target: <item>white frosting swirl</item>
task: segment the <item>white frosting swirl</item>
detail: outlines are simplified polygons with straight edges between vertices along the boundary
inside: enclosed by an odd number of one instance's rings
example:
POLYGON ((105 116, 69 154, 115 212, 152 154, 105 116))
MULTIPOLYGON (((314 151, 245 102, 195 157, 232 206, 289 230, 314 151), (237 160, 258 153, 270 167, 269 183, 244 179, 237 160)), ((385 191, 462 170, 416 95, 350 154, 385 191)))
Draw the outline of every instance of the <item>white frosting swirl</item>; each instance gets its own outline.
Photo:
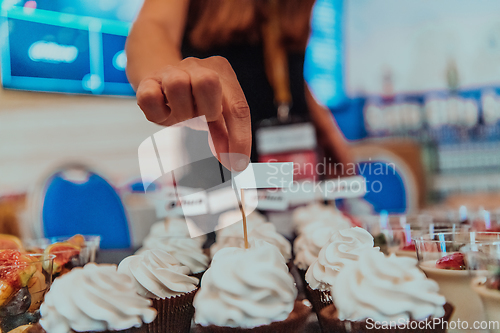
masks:
POLYGON ((118 267, 118 272, 129 275, 135 283, 137 292, 142 296, 149 298, 160 299, 164 299, 190 292, 196 288, 198 283, 198 279, 193 277, 188 276, 190 269, 182 264, 170 254, 162 250, 156 249, 144 251, 141 255, 136 255, 130 256, 122 260, 118 267))
POLYGON ((357 227, 337 231, 332 235, 327 244, 323 247, 319 253, 318 258, 308 269, 305 278, 311 288, 314 289, 326 290, 332 285, 341 269, 347 264, 352 261, 357 261, 361 253, 368 250, 374 250, 378 252, 379 248, 374 248, 374 240, 372 235, 364 229, 357 227))
MULTIPOLYGON (((291 259, 291 244, 287 239, 276 231, 276 227, 271 223, 267 222, 265 223, 253 223, 247 225, 248 231, 248 236, 249 240, 260 239, 265 241, 277 247, 285 259, 287 261, 291 259)), ((228 227, 229 232, 225 232, 225 229, 221 230, 214 245, 210 249, 212 258, 221 248, 232 247, 237 247, 244 248, 244 243, 243 226, 238 224, 238 228, 228 227)))
POLYGON ((316 261, 321 250, 328 242, 328 241, 335 232, 339 230, 350 228, 350 225, 346 224, 337 224, 325 221, 317 221, 306 226, 301 234, 294 240, 295 265, 300 269, 306 270, 316 261))
MULTIPOLYGON (((142 242, 144 243, 148 242, 152 238, 179 237, 187 238, 191 238, 188 227, 189 223, 193 224, 194 222, 187 218, 186 219, 176 218, 169 218, 164 221, 157 222, 152 225, 149 233, 142 242)), ((203 236, 192 238, 197 240, 201 247, 205 242, 207 238, 205 234, 203 236)))
POLYGON ((298 234, 302 233, 304 228, 308 225, 315 222, 320 221, 335 223, 342 225, 350 226, 350 220, 341 213, 336 207, 322 204, 316 202, 310 204, 306 206, 300 207, 294 210, 292 217, 292 223, 295 229, 298 234))
POLYGON ((154 320, 156 316, 156 310, 150 307, 151 301, 138 295, 135 291, 134 284, 131 278, 127 275, 118 273, 115 265, 98 265, 90 263, 83 268, 75 268, 70 272, 56 279, 45 297, 45 300, 41 307, 41 318, 40 323, 44 330, 51 333, 67 333, 71 331, 101 331, 114 330, 118 331, 141 326, 154 320))
POLYGON ((365 251, 360 256, 358 261, 354 261, 345 266, 339 273, 331 291, 340 320, 346 320, 357 321, 371 318, 375 321, 395 321, 412 319, 417 320, 424 320, 430 316, 437 318, 444 315, 445 298, 438 294, 439 287, 435 281, 428 279, 422 271, 416 266, 417 260, 413 258, 391 256, 386 258, 383 253, 376 251, 365 251))
POLYGON ((139 250, 136 254, 140 254, 148 249, 160 249, 166 251, 178 260, 183 265, 188 267, 193 274, 199 273, 206 270, 208 266, 209 259, 203 252, 197 240, 192 238, 165 237, 163 238, 152 238, 145 242, 143 248, 139 250))
POLYGON ((226 248, 219 251, 214 257, 210 268, 205 272, 200 289, 196 295, 194 301, 196 323, 205 326, 211 325, 250 328, 268 324, 272 322, 285 320, 293 310, 297 292, 293 278, 289 272, 284 259, 276 247, 261 240, 255 240, 249 249, 235 248, 226 248))

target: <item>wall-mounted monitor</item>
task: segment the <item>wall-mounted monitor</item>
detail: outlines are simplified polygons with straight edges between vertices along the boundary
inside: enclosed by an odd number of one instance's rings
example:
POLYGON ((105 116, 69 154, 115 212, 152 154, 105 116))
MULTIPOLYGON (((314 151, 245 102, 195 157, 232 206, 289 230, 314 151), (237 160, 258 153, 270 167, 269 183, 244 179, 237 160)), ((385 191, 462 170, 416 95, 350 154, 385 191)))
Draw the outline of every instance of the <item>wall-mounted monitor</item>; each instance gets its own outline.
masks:
POLYGON ((124 50, 125 43, 131 24, 141 5, 143 0, 49 0, 29 1, 3 0, 1 10, 0 38, 2 53, 2 85, 7 88, 38 91, 116 95, 133 95, 134 91, 126 79, 125 68, 127 59, 124 50))

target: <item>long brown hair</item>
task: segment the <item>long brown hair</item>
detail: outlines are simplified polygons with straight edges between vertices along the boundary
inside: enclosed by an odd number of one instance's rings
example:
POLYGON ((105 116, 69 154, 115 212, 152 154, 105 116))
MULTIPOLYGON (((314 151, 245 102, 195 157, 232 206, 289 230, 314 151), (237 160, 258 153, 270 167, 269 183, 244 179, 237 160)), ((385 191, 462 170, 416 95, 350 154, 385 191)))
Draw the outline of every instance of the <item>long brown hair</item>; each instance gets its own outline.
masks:
POLYGON ((287 49, 304 50, 308 39, 311 10, 315 0, 191 0, 187 26, 187 36, 194 47, 204 50, 214 46, 226 45, 230 43, 258 43, 261 39, 261 26, 267 19, 268 8, 270 1, 277 1, 279 6, 281 34, 283 43, 287 49))

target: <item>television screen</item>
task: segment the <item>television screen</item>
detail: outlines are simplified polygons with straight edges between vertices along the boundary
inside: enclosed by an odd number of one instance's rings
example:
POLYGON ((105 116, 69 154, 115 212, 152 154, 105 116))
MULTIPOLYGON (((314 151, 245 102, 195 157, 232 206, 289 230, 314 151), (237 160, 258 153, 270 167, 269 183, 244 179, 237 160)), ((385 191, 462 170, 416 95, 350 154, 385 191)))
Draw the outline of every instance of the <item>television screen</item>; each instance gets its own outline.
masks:
POLYGON ((2 22, 0 27, 2 48, 2 85, 7 88, 55 92, 102 94, 111 95, 135 95, 125 75, 126 57, 124 50, 125 41, 132 23, 141 5, 143 0, 44 0, 34 1, 3 0, 1 15, 2 22))

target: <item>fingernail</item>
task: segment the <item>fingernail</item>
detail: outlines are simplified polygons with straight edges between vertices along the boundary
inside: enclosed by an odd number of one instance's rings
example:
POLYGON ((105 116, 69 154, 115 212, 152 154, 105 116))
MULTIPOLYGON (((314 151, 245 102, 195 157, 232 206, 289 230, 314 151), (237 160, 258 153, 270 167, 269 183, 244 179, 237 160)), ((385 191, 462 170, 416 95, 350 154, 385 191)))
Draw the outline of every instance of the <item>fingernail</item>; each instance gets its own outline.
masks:
POLYGON ((241 159, 237 159, 239 160, 235 161, 234 165, 231 166, 233 166, 233 170, 239 172, 244 171, 247 167, 249 162, 248 159, 243 158, 241 159))

